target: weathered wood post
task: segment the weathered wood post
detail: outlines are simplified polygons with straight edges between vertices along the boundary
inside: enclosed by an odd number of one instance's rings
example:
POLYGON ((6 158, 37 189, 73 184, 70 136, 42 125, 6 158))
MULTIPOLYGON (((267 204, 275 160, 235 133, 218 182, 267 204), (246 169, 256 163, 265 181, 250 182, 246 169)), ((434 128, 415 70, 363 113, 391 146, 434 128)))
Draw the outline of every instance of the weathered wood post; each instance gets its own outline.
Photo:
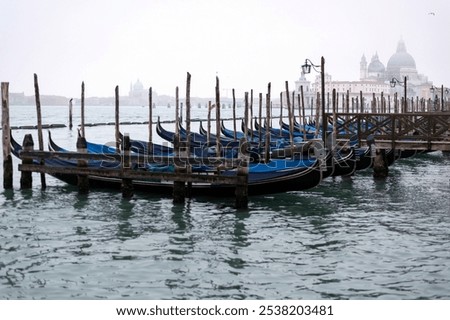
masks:
POLYGON ((373 163, 373 176, 376 178, 384 178, 388 176, 388 171, 389 171, 388 167, 388 163, 386 155, 385 149, 379 149, 375 147, 377 146, 371 146, 375 148, 375 157, 373 163))
POLYGON ((221 149, 222 147, 220 143, 220 116, 221 118, 220 111, 221 108, 220 95, 219 79, 216 75, 216 85, 215 89, 216 105, 216 156, 219 157, 221 156, 221 149))
MULTIPOLYGON (((321 97, 319 92, 317 92, 316 104, 315 119, 315 138, 318 138, 320 130, 319 118, 321 105, 321 100, 319 100, 324 98, 325 97, 321 97)), ((323 117, 326 115, 322 115, 323 117)), ((326 130, 326 128, 323 129, 326 130)), ((324 135, 324 133, 321 134, 324 135)), ((324 120, 323 122, 325 122, 324 120)))
POLYGON ((73 118, 72 116, 73 112, 73 102, 72 104, 73 99, 72 97, 69 101, 69 129, 72 130, 73 124, 73 120, 72 122, 73 118))
POLYGON ((245 92, 245 98, 244 115, 244 126, 245 124, 244 131, 244 137, 247 137, 248 135, 248 125, 249 109, 248 92, 245 92))
MULTIPOLYGON (((182 121, 182 117, 180 117, 179 108, 179 90, 178 85, 175 89, 175 134, 178 135, 179 133, 179 129, 180 121, 182 121)), ((181 112, 182 114, 182 109, 181 112)))
POLYGON ((235 201, 235 205, 236 209, 248 209, 248 176, 249 172, 248 163, 249 159, 248 152, 248 147, 246 137, 240 139, 239 148, 239 158, 241 162, 237 169, 237 177, 235 193, 236 198, 235 201))
POLYGON ((115 88, 115 135, 116 149, 116 153, 120 153, 120 144, 121 146, 120 139, 121 141, 120 135, 120 131, 119 126, 120 122, 119 97, 119 88, 117 85, 115 88))
MULTIPOLYGON (((180 161, 180 157, 185 156, 185 150, 183 150, 181 141, 180 140, 180 136, 177 132, 174 137, 174 142, 175 164, 174 162, 175 168, 175 174, 182 173, 186 172, 185 162, 184 164, 180 161)), ((173 203, 177 204, 184 203, 186 194, 185 185, 185 180, 178 180, 180 181, 175 180, 173 184, 173 203)))
POLYGON ((208 101, 208 105, 207 120, 207 146, 209 146, 211 141, 211 113, 212 105, 211 101, 208 101))
POLYGON ((251 89, 250 94, 250 113, 249 117, 250 123, 250 136, 252 141, 253 139, 253 89, 251 89))
MULTIPOLYGON (((131 147, 130 138, 128 134, 124 134, 122 144, 123 155, 122 162, 122 173, 126 173, 127 171, 131 169, 130 149, 131 147)), ((121 186, 122 196, 124 198, 131 198, 133 195, 133 188, 132 179, 126 178, 122 178, 121 186)))
POLYGON ((148 134, 149 134, 148 138, 148 142, 147 149, 148 149, 147 154, 153 154, 153 125, 152 121, 153 115, 152 108, 153 104, 152 95, 152 87, 150 87, 149 90, 148 94, 149 104, 149 113, 148 130, 148 134))
POLYGON ((237 140, 236 134, 237 136, 236 130, 237 132, 236 125, 236 103, 235 94, 235 90, 233 87, 232 91, 233 103, 233 127, 234 137, 234 141, 238 141, 237 140))
POLYGON ((265 140, 265 160, 264 158, 265 163, 271 162, 270 161, 270 140, 271 114, 271 83, 268 83, 268 92, 266 95, 266 119, 265 140))
POLYGON ((186 146, 189 153, 190 148, 190 144, 191 136, 190 138, 191 132, 191 112, 190 93, 190 89, 191 77, 190 73, 187 73, 186 90, 186 117, 185 121, 186 125, 186 146))
MULTIPOLYGON (((38 79, 37 74, 34 74, 34 78, 35 98, 36 104, 37 118, 38 140, 39 151, 43 151, 44 149, 43 141, 42 124, 41 107, 39 90, 38 79)), ((46 188, 46 184, 45 173, 41 173, 40 175, 41 179, 41 188, 44 189, 46 188)), ((45 160, 41 160, 40 163, 43 164, 45 160)))
POLYGON ((85 139, 85 85, 83 80, 81 87, 81 134, 85 139))
MULTIPOLYGON (((350 95, 349 90, 346 91, 345 102, 345 107, 346 105, 345 111, 346 113, 350 113, 350 95)), ((348 119, 348 114, 347 117, 346 119, 348 119)))
MULTIPOLYGON (((31 189, 32 187, 32 172, 30 171, 21 171, 20 185, 21 189, 31 189)), ((22 146, 23 151, 33 151, 34 147, 34 144, 33 139, 31 134, 26 134, 24 137, 23 141, 22 146)), ((34 159, 26 157, 22 157, 22 164, 32 164, 34 159)))
POLYGON ((338 101, 336 89, 334 88, 332 91, 332 120, 333 122, 332 127, 331 145, 330 147, 334 155, 335 151, 336 153, 336 149, 337 123, 337 111, 338 107, 337 105, 338 101))
POLYGON ((357 97, 355 98, 356 102, 356 113, 360 113, 359 102, 359 97, 357 97))
POLYGON ((259 116, 258 121, 259 125, 258 130, 258 145, 260 149, 262 145, 262 125, 262 102, 263 98, 262 97, 262 93, 259 93, 259 116))
POLYGON ((300 86, 301 105, 302 113, 302 117, 303 133, 303 137, 305 141, 306 139, 306 117, 305 110, 304 95, 303 86, 300 86))
POLYGON ((365 112, 364 110, 365 106, 364 105, 364 100, 363 93, 364 92, 360 91, 360 112, 361 114, 365 112))
POLYGON ((376 108, 377 110, 377 101, 375 93, 373 92, 372 96, 371 109, 372 109, 371 111, 372 113, 376 113, 377 112, 376 108))
POLYGON ((1 85, 2 114, 2 138, 3 160, 3 186, 4 190, 13 188, 13 168, 11 152, 11 134, 10 130, 9 109, 9 82, 2 82, 1 85))
MULTIPOLYGON (((294 128, 293 119, 293 113, 291 109, 290 96, 288 84, 288 81, 285 81, 286 97, 286 102, 288 110, 289 124, 289 136, 290 140, 291 156, 293 156, 294 147, 293 136, 293 126, 294 128)), ((280 133, 282 130, 282 126, 280 126, 280 133)))
MULTIPOLYGON (((191 143, 191 104, 190 97, 191 79, 191 75, 188 71, 187 75, 186 88, 186 134, 187 138, 186 143, 186 152, 183 157, 190 157, 191 143)), ((192 186, 192 182, 187 182, 187 186, 186 193, 187 197, 191 198, 192 186)), ((193 173, 192 172, 192 168, 190 163, 186 161, 186 172, 189 174, 193 173)))
MULTIPOLYGON (((280 106, 279 123, 279 127, 281 130, 282 126, 282 123, 283 119, 282 121, 283 113, 283 94, 284 93, 280 92, 280 106)), ((282 130, 279 131, 279 135, 281 139, 282 136, 282 130)))
MULTIPOLYGON (((79 174, 77 177, 77 183, 78 189, 80 194, 87 194, 89 190, 89 180, 87 175, 83 174, 79 174)), ((79 153, 87 153, 87 143, 85 137, 79 135, 77 141, 76 146, 78 154, 79 153)), ((78 160, 76 165, 80 168, 84 168, 88 166, 88 164, 86 160, 78 160)))

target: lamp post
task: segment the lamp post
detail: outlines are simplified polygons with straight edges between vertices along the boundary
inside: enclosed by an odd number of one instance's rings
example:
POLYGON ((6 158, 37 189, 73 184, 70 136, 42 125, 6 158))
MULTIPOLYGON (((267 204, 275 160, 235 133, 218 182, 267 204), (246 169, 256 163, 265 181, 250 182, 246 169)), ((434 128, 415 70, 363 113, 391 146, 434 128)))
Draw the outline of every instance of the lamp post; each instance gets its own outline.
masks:
POLYGON ((444 111, 444 91, 446 96, 448 96, 449 92, 449 90, 448 88, 444 88, 443 84, 440 89, 436 87, 432 86, 431 85, 430 91, 433 95, 435 91, 439 92, 440 90, 441 96, 441 111, 444 111))
POLYGON ((405 75, 404 80, 404 82, 399 81, 399 80, 394 77, 391 79, 390 84, 391 88, 393 88, 398 84, 402 86, 404 86, 404 92, 405 110, 404 109, 405 113, 407 109, 407 78, 405 75))
POLYGON ((321 58, 320 71, 318 71, 318 69, 319 65, 315 65, 308 59, 305 60, 305 64, 303 65, 302 66, 302 70, 304 74, 309 74, 311 71, 311 66, 316 72, 320 72, 321 76, 321 102, 322 124, 322 137, 324 144, 325 147, 326 145, 326 138, 327 120, 325 114, 325 71, 324 73, 325 60, 323 56, 321 58))

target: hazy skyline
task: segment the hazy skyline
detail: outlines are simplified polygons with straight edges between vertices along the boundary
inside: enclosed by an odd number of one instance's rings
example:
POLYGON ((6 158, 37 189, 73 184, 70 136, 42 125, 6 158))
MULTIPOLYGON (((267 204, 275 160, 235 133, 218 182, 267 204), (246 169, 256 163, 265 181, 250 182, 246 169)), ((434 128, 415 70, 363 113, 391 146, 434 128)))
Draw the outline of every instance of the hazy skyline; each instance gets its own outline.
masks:
POLYGON ((403 37, 408 51, 415 59, 418 72, 424 74, 436 85, 450 86, 448 58, 450 54, 450 45, 445 35, 450 26, 450 2, 446 0, 381 0, 369 2, 360 0, 298 1, 291 0, 261 1, 136 0, 122 1, 98 0, 0 0, 0 39, 2 44, 0 59, 0 80, 10 82, 10 92, 23 92, 28 95, 34 94, 33 73, 38 73, 41 94, 52 94, 79 98, 81 82, 86 82, 86 96, 113 96, 115 86, 120 85, 120 95, 127 95, 130 84, 138 79, 147 87, 151 86, 159 94, 174 95, 175 87, 179 85, 181 97, 185 94, 186 71, 192 74, 191 96, 214 97, 215 76, 220 76, 222 96, 231 95, 231 88, 235 88, 239 96, 245 91, 266 92, 267 83, 271 81, 274 95, 282 91, 286 80, 294 89, 294 82, 300 75, 300 68, 306 57, 319 65, 321 56, 325 56, 327 73, 331 74, 334 80, 359 80, 359 61, 364 53, 368 61, 376 51, 384 65, 396 50, 398 41, 403 37))

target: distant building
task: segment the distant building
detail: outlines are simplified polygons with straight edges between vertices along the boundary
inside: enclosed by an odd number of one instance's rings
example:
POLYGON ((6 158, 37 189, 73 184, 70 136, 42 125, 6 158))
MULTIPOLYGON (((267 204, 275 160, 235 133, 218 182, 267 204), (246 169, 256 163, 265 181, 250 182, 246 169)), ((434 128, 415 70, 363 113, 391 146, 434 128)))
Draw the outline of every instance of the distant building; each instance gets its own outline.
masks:
POLYGON ((128 98, 128 104, 133 105, 143 105, 148 104, 148 90, 144 89, 142 82, 138 79, 134 84, 132 82, 130 85, 129 95, 128 98))
MULTIPOLYGON (((389 59, 386 68, 380 60, 377 52, 373 55, 368 65, 364 53, 360 61, 360 77, 359 81, 333 81, 331 75, 325 73, 325 92, 331 92, 334 88, 339 95, 349 93, 350 97, 358 97, 361 91, 366 101, 372 100, 374 92, 377 97, 382 93, 385 95, 393 95, 396 91, 400 97, 404 95, 404 87, 398 84, 392 89, 389 82, 394 78, 403 83, 406 76, 407 78, 407 91, 408 97, 417 97, 427 99, 431 97, 430 88, 432 84, 426 76, 418 73, 414 58, 407 52, 405 42, 401 39, 398 43, 396 52, 389 59)), ((317 92, 321 92, 321 80, 320 75, 317 75, 313 83, 307 81, 303 72, 296 82, 296 91, 300 92, 300 86, 303 86, 305 101, 315 98, 317 92)))

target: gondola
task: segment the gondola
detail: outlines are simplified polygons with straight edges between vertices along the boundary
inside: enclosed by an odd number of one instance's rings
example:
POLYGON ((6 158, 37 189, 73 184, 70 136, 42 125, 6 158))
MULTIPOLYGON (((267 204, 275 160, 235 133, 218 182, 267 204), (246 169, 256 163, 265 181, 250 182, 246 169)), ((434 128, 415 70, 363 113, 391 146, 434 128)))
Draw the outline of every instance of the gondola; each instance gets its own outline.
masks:
MULTIPOLYGON (((316 186, 320 183, 322 176, 319 165, 319 161, 315 159, 307 160, 272 160, 268 163, 249 163, 248 193, 251 195, 276 193, 280 192, 309 189, 316 186)), ((201 195, 230 196, 234 195, 235 189, 234 185, 228 185, 213 183, 192 183, 192 195, 201 195)), ((161 180, 149 179, 134 179, 133 184, 134 188, 138 190, 142 190, 154 193, 160 193, 170 195, 173 190, 173 182, 161 180)), ((122 181, 121 179, 94 175, 88 175, 90 187, 113 188, 120 188, 122 181)), ((76 167, 76 161, 56 160, 45 160, 45 165, 50 166, 76 167)), ((73 185, 77 184, 77 174, 62 174, 59 173, 51 175, 60 180, 73 185)), ((20 158, 20 152, 22 148, 11 136, 11 145, 13 154, 20 158)), ((231 176, 236 175, 236 169, 222 171, 221 175, 231 176)), ((90 162, 88 166, 94 168, 98 168, 96 163, 90 162)), ((199 174, 211 174, 211 172, 199 172, 199 174)), ((115 170, 114 168, 106 168, 104 169, 115 170)), ((52 146, 57 147, 54 141, 52 146)))

